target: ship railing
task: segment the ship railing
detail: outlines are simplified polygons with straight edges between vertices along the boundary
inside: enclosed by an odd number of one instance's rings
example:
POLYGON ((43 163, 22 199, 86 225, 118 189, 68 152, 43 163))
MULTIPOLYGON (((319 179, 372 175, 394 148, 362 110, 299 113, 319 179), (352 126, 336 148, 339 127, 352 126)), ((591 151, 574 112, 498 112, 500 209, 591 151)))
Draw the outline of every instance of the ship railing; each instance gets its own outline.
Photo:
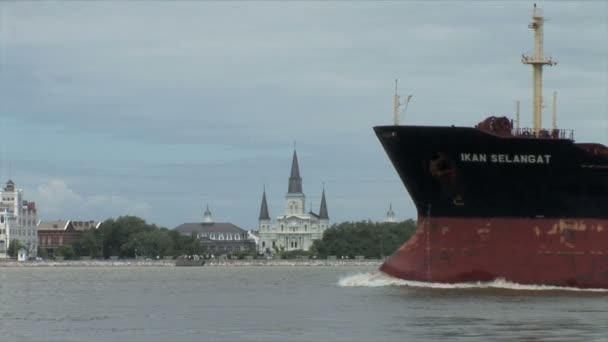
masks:
POLYGON ((545 139, 563 139, 574 140, 574 130, 556 129, 546 129, 536 130, 529 128, 514 128, 512 131, 512 135, 518 137, 523 137, 545 139))

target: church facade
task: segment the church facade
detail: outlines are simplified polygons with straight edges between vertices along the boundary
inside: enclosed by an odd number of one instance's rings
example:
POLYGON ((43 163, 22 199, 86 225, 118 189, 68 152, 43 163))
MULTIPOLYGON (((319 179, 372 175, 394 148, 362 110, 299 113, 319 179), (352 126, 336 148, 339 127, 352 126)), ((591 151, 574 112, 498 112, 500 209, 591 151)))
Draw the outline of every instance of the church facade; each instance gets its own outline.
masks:
POLYGON ((262 195, 258 229, 259 233, 259 241, 258 248, 260 253, 273 254, 279 251, 286 251, 301 250, 308 251, 312 245, 314 240, 321 239, 325 231, 330 225, 324 189, 323 188, 319 212, 315 213, 311 210, 306 213, 305 196, 302 189, 302 179, 300 175, 298 160, 296 151, 294 150, 292 161, 291 173, 289 178, 288 189, 285 199, 284 213, 273 221, 270 217, 266 197, 265 188, 262 195))

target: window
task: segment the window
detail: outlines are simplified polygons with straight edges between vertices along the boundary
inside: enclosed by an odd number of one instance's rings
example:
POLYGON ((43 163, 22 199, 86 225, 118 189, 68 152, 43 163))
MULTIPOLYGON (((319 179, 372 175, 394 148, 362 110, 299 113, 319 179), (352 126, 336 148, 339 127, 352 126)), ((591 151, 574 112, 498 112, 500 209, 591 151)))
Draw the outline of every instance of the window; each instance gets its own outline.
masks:
POLYGON ((237 234, 235 234, 235 240, 240 240, 240 236, 237 234))
POLYGON ((219 234, 218 240, 219 239, 220 240, 224 240, 224 235, 223 234, 219 234))
POLYGON ((232 234, 227 234, 227 240, 232 240, 232 234))
POLYGON ((283 223, 281 226, 281 231, 283 231, 284 227, 283 223))
POLYGON ((262 248, 265 248, 265 241, 262 241, 262 248))
POLYGON ((211 239, 214 240, 215 240, 215 234, 213 233, 211 233, 210 236, 211 239))

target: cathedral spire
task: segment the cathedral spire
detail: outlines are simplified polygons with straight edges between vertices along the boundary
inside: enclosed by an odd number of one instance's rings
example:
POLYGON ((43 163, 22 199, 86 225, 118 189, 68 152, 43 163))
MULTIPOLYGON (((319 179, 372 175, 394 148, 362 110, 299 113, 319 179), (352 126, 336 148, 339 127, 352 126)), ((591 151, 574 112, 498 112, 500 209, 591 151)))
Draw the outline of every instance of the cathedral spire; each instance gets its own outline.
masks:
POLYGON ((262 199, 261 207, 260 209, 259 220, 270 220, 267 203, 265 191, 265 187, 264 189, 262 199))
POLYGON ((392 209, 392 203, 390 203, 389 207, 389 211, 387 212, 386 217, 384 222, 391 223, 397 222, 395 220, 395 215, 392 209))
POLYGON ((321 203, 319 213, 319 218, 322 219, 329 219, 326 201, 324 189, 323 187, 321 203))
POLYGON ((212 216, 212 215, 209 209, 209 205, 207 203, 207 206, 203 216, 203 224, 213 224, 214 222, 212 216))
POLYGON ((288 194, 297 193, 302 193, 302 179, 300 176, 298 161, 297 156, 295 149, 294 150, 292 162, 291 174, 289 179, 288 194))

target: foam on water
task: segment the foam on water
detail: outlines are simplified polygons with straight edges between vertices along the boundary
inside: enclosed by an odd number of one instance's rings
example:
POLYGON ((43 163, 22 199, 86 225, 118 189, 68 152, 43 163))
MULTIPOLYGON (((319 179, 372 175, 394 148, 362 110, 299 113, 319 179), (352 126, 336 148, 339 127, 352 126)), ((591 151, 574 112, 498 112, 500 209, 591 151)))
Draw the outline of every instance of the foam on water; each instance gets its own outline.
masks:
POLYGON ((491 288, 496 289, 521 290, 530 291, 569 291, 592 292, 608 292, 608 289, 586 289, 571 287, 565 287, 545 285, 525 285, 512 282, 500 278, 490 282, 462 283, 431 283, 427 282, 403 280, 389 276, 381 272, 366 272, 364 273, 358 273, 342 277, 338 282, 339 287, 374 287, 397 286, 438 289, 487 289, 491 288))

